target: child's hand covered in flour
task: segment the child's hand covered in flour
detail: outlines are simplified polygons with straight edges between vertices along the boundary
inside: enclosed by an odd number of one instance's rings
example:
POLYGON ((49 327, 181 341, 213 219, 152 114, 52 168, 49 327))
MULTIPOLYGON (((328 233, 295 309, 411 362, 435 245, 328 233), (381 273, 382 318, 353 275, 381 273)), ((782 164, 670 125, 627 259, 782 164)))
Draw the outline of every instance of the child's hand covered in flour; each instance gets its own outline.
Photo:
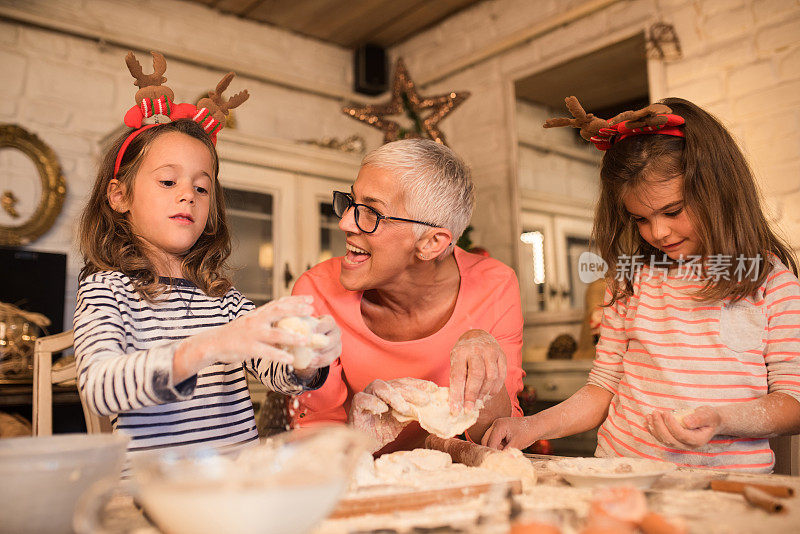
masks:
POLYGON ((178 383, 192 376, 205 367, 217 363, 237 363, 250 358, 261 358, 291 364, 295 358, 280 346, 302 346, 309 343, 304 336, 277 328, 275 324, 282 318, 292 316, 307 316, 314 312, 311 296, 293 296, 279 299, 266 304, 222 326, 211 328, 184 340, 177 347, 173 361, 173 382, 178 383))
POLYGON ((672 412, 664 411, 655 411, 645 417, 648 431, 660 442, 670 447, 682 449, 695 449, 705 445, 717 434, 722 421, 720 414, 715 408, 708 406, 702 406, 678 419, 672 412))
POLYGON ((292 364, 297 375, 301 377, 306 377, 314 375, 317 369, 330 365, 341 353, 341 332, 331 316, 327 315, 318 318, 312 317, 287 317, 278 321, 276 327, 300 335, 306 340, 306 344, 300 346, 286 347, 287 352, 293 355, 292 364))

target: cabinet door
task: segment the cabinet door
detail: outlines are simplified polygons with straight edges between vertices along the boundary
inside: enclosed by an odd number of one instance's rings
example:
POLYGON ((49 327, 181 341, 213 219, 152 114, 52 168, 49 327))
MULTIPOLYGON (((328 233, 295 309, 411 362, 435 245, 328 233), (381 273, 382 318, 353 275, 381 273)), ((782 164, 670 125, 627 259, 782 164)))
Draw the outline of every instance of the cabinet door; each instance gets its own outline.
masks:
POLYGON ((291 287, 290 274, 294 272, 292 263, 295 256, 295 241, 297 230, 293 222, 296 208, 295 197, 296 180, 293 174, 262 167, 227 161, 220 161, 220 175, 226 197, 226 205, 232 240, 232 252, 229 263, 233 270, 234 286, 258 305, 290 293, 291 287))
POLYGON ((566 316, 553 317, 552 312, 561 312, 572 315, 583 309, 586 289, 587 285, 580 280, 578 263, 581 253, 590 250, 590 241, 592 222, 588 219, 538 212, 523 212, 521 220, 523 232, 520 237, 520 281, 524 312, 529 313, 548 312, 539 316, 537 320, 554 319, 565 320, 566 316))
POLYGON ((339 218, 333 213, 332 198, 332 192, 336 190, 348 192, 352 183, 337 180, 304 176, 299 178, 300 209, 298 213, 298 226, 300 230, 301 242, 299 264, 302 272, 329 258, 344 255, 346 235, 338 228, 339 218))
POLYGON ((592 221, 583 219, 560 216, 555 216, 554 221, 554 229, 555 253, 559 261, 559 291, 561 298, 560 302, 562 309, 583 309, 587 284, 581 281, 579 277, 579 258, 583 252, 593 251, 590 245, 592 226, 592 221))
POLYGON ((551 311, 557 308, 557 295, 549 290, 558 286, 552 217, 545 214, 529 212, 522 212, 522 227, 523 231, 520 237, 520 284, 524 311, 530 313, 551 311))

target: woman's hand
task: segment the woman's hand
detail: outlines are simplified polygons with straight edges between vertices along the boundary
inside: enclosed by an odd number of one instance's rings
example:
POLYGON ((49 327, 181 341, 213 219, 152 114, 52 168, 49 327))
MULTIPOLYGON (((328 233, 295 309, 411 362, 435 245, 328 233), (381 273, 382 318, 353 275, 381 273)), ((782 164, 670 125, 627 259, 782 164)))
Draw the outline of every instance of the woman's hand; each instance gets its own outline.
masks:
POLYGON ((701 406, 688 415, 684 417, 682 423, 677 420, 671 412, 663 411, 656 411, 646 416, 646 425, 648 430, 658 441, 667 446, 679 449, 695 449, 705 445, 717 434, 722 421, 720 415, 717 410, 709 406, 701 406))
POLYGON ((504 387, 507 373, 507 366, 506 357, 501 347, 492 335, 485 331, 476 329, 468 331, 461 336, 451 351, 450 358, 451 362, 449 398, 451 413, 456 413, 464 409, 469 410, 473 408, 477 400, 483 400, 496 394, 504 387))
POLYGON ((503 450, 509 448, 525 449, 535 442, 538 438, 534 433, 535 426, 533 416, 528 417, 506 417, 496 419, 491 426, 485 433, 481 441, 482 445, 493 448, 503 450))
POLYGON ((275 327, 276 321, 289 316, 307 316, 315 313, 310 303, 314 300, 309 296, 293 296, 279 299, 266 304, 222 326, 211 328, 184 340, 177 348, 173 362, 173 382, 178 383, 194 375, 201 369, 215 363, 237 363, 249 358, 262 358, 288 364, 292 364, 293 356, 284 350, 277 348, 278 344, 300 346, 307 344, 305 337, 275 327))
POLYGON ((356 428, 363 431, 372 437, 377 443, 376 451, 396 439, 409 422, 399 422, 393 415, 393 410, 404 415, 412 415, 412 409, 409 403, 419 406, 429 403, 430 387, 436 388, 435 384, 431 384, 426 381, 412 378, 402 378, 394 380, 384 381, 379 379, 372 382, 361 392, 355 394, 352 401, 349 421, 356 428))
POLYGON ((328 338, 328 343, 324 348, 320 349, 310 363, 308 367, 316 369, 328 366, 341 355, 342 347, 341 336, 341 332, 338 326, 330 315, 319 316, 320 321, 315 329, 315 333, 322 334, 328 338))

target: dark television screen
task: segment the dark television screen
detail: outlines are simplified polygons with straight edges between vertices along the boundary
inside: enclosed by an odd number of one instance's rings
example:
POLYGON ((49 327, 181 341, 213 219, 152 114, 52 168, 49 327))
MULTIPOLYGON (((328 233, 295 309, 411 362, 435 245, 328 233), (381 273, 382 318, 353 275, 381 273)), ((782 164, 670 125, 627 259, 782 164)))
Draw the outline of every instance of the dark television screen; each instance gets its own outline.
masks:
POLYGON ((24 310, 42 313, 51 320, 51 326, 47 329, 49 334, 63 332, 66 267, 66 255, 5 247, 0 247, 0 301, 12 304, 24 310))

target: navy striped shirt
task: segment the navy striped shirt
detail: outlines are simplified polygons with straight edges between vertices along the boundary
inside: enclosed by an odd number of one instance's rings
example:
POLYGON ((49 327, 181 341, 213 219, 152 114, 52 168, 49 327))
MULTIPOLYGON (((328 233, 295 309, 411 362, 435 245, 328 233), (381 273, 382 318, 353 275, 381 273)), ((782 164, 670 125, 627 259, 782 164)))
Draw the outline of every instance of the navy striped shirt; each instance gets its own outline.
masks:
POLYGON ((152 305, 140 297, 128 276, 118 272, 103 271, 89 276, 79 283, 74 324, 78 387, 84 403, 97 414, 112 416, 113 429, 131 436, 129 452, 202 443, 217 446, 230 446, 257 440, 258 436, 244 368, 248 369, 271 390, 291 395, 319 388, 324 382, 329 368, 321 369, 311 381, 305 382, 295 375, 283 364, 257 358, 247 360, 242 364, 215 364, 201 370, 197 375, 177 385, 172 382, 173 355, 181 340, 210 328, 224 325, 256 307, 232 287, 223 297, 211 297, 186 280, 172 280, 172 286, 152 305))

